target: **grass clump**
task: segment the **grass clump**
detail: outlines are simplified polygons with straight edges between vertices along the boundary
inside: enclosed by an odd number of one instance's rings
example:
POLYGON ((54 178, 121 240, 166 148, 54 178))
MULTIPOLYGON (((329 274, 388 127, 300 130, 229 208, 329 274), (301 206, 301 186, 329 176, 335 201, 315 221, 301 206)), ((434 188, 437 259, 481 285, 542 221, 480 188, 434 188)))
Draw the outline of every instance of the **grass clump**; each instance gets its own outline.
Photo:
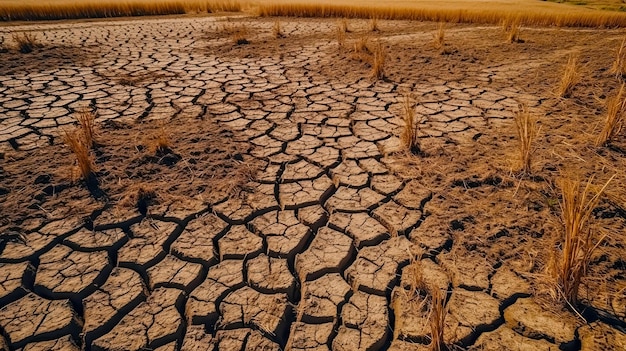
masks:
POLYGON ((612 178, 594 194, 594 188, 592 184, 593 176, 584 185, 581 181, 569 179, 562 179, 560 184, 562 196, 560 205, 563 224, 563 235, 558 239, 548 266, 548 271, 554 283, 552 294, 556 300, 567 302, 572 308, 576 307, 578 302, 578 293, 581 282, 587 273, 592 254, 602 242, 605 236, 600 236, 590 228, 590 221, 594 210, 598 204, 602 195, 606 189, 612 178))
POLYGON ((624 38, 621 43, 619 47, 616 51, 616 56, 612 66, 609 73, 615 74, 616 78, 623 78, 626 73, 626 38, 624 38))
POLYGON ((404 96, 402 105, 403 113, 402 119, 404 123, 400 138, 401 146, 407 151, 413 154, 421 154, 421 147, 419 139, 419 124, 415 112, 413 99, 408 94, 404 96))
POLYGON ((438 26, 437 31, 434 33, 433 38, 433 43, 434 47, 442 53, 445 51, 445 25, 442 21, 438 26))
POLYGON ((277 21, 279 20, 275 21, 272 27, 272 33, 273 37, 277 39, 284 38, 285 36, 281 28, 281 25, 279 21, 277 21))
POLYGON ((566 63, 560 83, 557 89, 557 96, 566 98, 571 96, 574 86, 579 83, 581 78, 580 67, 577 56, 572 55, 568 57, 568 62, 566 63))
POLYGON ((339 29, 344 33, 349 33, 350 31, 349 27, 348 26, 348 21, 346 18, 342 18, 339 22, 338 25, 339 29))
POLYGON ((247 39, 250 33, 248 27, 242 24, 242 25, 235 27, 232 34, 232 40, 235 45, 245 45, 250 43, 251 42, 247 39))
POLYGON ((378 24, 378 20, 375 16, 374 18, 371 18, 369 24, 369 30, 372 32, 376 32, 380 31, 380 29, 378 24))
POLYGON ((79 126, 83 134, 85 143, 88 148, 92 148, 94 146, 96 133, 95 132, 95 119, 96 115, 94 112, 87 109, 82 109, 76 114, 76 118, 79 124, 79 126))
POLYGON ((514 18, 510 17, 507 18, 502 21, 502 29, 506 37, 506 41, 509 43, 519 43, 524 41, 520 39, 521 23, 521 19, 519 16, 514 18))
POLYGON ((335 29, 336 38, 339 48, 343 48, 345 45, 346 38, 346 34, 344 30, 342 30, 340 26, 337 26, 335 29))
POLYGON ((38 42, 36 35, 33 33, 22 32, 24 33, 13 33, 12 37, 16 44, 18 51, 25 54, 30 53, 36 48, 39 48, 43 46, 38 42))
POLYGON ((374 46, 372 53, 373 57, 372 58, 372 66, 371 77, 376 80, 384 79, 385 75, 385 69, 386 53, 383 45, 379 40, 374 46))
POLYGON ((446 295, 439 288, 430 288, 429 290, 431 297, 429 319, 428 317, 431 333, 431 341, 428 348, 432 351, 443 351, 448 349, 444 339, 445 321, 448 310, 446 304, 446 295))
POLYGON ((519 146, 519 153, 520 163, 519 170, 524 174, 530 174, 532 166, 532 155, 534 151, 534 147, 533 145, 537 135, 537 124, 536 117, 531 113, 530 113, 525 105, 521 105, 515 116, 516 131, 520 143, 519 146))
POLYGON ((596 146, 605 146, 615 139, 615 138, 622 130, 624 122, 624 115, 626 111, 625 85, 622 84, 616 96, 614 96, 607 99, 607 114, 603 128, 596 140, 596 146))
POLYGON ((87 181, 92 178, 95 168, 93 158, 90 149, 87 145, 84 134, 82 129, 76 129, 69 131, 65 131, 62 137, 65 144, 70 148, 76 159, 76 163, 79 174, 79 177, 72 177, 75 178, 80 178, 87 181))

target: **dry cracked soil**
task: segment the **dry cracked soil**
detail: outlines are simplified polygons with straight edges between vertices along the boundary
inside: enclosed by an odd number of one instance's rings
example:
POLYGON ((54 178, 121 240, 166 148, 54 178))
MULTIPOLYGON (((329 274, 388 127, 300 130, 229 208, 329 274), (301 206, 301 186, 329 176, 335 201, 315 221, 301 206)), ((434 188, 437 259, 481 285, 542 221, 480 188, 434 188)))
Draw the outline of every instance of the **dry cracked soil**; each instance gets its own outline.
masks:
POLYGON ((443 51, 431 45, 438 24, 380 20, 378 32, 370 32, 367 21, 350 19, 344 45, 338 45, 335 20, 281 18, 282 38, 273 37, 274 18, 232 17, 173 17, 104 21, 41 23, 0 27, 8 47, 13 32, 32 31, 42 45, 26 55, 11 49, 0 54, 0 350, 427 350, 430 332, 425 298, 416 289, 417 282, 446 291, 445 341, 457 350, 626 350, 626 307, 624 177, 626 167, 623 135, 607 149, 591 146, 604 117, 604 102, 620 85, 608 70, 623 30, 523 29, 520 43, 506 43, 499 27, 448 24, 443 51), (566 170, 603 181, 618 173, 594 216, 594 228, 608 235, 594 255, 580 294, 581 316, 550 300, 544 268, 560 231, 557 179, 566 170), (74 157, 60 137, 75 126, 74 112, 87 108, 96 111, 95 180, 87 184, 75 178, 74 157), (517 142, 513 118, 521 103, 539 116, 540 130, 531 177, 516 174, 517 142), (403 95, 413 95, 423 153, 414 156, 400 150, 403 95), (584 75, 569 99, 560 99, 553 92, 570 54, 578 54, 584 75), (380 42, 386 54, 384 79, 372 80, 368 49, 352 49, 359 41, 380 42), (247 44, 235 45, 230 34, 245 27, 247 44), (154 143, 166 138, 168 146, 155 152, 154 143))

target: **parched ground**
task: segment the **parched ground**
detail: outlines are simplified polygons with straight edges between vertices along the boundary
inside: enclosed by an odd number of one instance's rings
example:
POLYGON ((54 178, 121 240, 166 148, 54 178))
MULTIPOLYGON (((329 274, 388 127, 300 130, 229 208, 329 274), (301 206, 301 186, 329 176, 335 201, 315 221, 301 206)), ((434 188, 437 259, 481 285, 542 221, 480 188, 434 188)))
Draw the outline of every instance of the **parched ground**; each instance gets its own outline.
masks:
POLYGON ((437 24, 379 21, 380 31, 370 32, 368 21, 350 20, 344 46, 337 44, 335 20, 280 18, 284 38, 273 37, 274 20, 234 16, 77 22, 0 27, 6 45, 11 45, 10 32, 32 31, 44 46, 27 55, 11 50, 0 54, 0 318, 1 345, 10 350, 425 350, 429 341, 428 312, 421 285, 446 292, 445 340, 459 350, 621 350, 626 348, 625 203, 625 146, 622 134, 610 148, 592 146, 604 119, 604 102, 621 84, 608 70, 625 32, 616 30, 522 29, 521 43, 506 43, 501 28, 448 24, 443 53, 431 44, 437 24), (616 174, 594 216, 594 231, 607 236, 594 255, 580 295, 581 316, 550 300, 550 280, 544 268, 558 245, 560 231, 558 178, 595 175, 597 185, 616 174), (74 112, 85 108, 97 110, 97 143, 93 152, 99 183, 88 186, 75 179, 74 157, 59 137, 75 125, 74 112), (531 177, 516 174, 517 141, 513 118, 522 103, 538 116, 540 128, 531 177), (402 129, 402 98, 411 93, 420 124, 421 156, 402 153, 398 137, 402 129), (553 93, 569 55, 578 55, 583 76, 570 98, 560 99, 553 93), (385 79, 372 80, 368 50, 355 54, 353 46, 366 35, 370 44, 381 42, 386 53, 385 79), (234 45, 230 31, 246 26, 248 45, 234 45), (154 152, 158 138, 169 140, 167 150, 154 152))

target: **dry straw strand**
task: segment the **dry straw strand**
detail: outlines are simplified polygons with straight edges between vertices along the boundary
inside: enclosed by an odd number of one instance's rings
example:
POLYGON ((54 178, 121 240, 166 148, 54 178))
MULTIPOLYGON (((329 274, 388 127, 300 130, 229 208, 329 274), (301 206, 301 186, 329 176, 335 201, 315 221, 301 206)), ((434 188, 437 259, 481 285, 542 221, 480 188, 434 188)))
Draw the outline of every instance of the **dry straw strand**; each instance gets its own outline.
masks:
POLYGON ((519 110, 515 116, 516 129, 519 141, 520 163, 519 169, 525 174, 530 174, 532 166, 532 156, 534 149, 533 145, 537 135, 537 121, 535 115, 531 113, 525 105, 520 105, 519 110))
POLYGON ((578 302, 578 292, 581 281, 585 277, 592 254, 602 242, 605 236, 600 236, 590 228, 590 220, 594 210, 597 206, 602 195, 613 178, 609 179, 599 190, 595 191, 592 185, 593 177, 591 177, 583 187, 582 181, 565 178, 561 180, 562 199, 560 204, 564 229, 563 235, 559 242, 561 249, 555 251, 549 264, 548 269, 554 281, 554 292, 553 297, 558 300, 564 300, 574 308, 578 302))
POLYGON ((578 57, 575 55, 570 55, 566 64, 564 68, 564 72, 557 90, 558 97, 570 97, 574 87, 581 80, 580 66, 578 62, 578 57))
POLYGON ((274 38, 278 39, 280 38, 284 38, 285 35, 284 34, 281 28, 281 25, 279 21, 277 20, 273 23, 272 31, 274 38))
POLYGON ((371 77, 376 80, 380 80, 384 79, 385 75, 385 70, 386 54, 385 49, 382 43, 379 40, 375 45, 373 50, 372 67, 371 77))
POLYGON ((86 144, 84 134, 82 133, 82 129, 75 129, 69 132, 65 130, 63 137, 64 142, 70 149, 75 156, 81 179, 87 180, 91 177, 94 171, 94 164, 91 153, 88 146, 86 144))
POLYGON ((616 96, 614 96, 607 99, 607 114, 603 128, 596 140, 596 146, 604 146, 610 143, 622 130, 624 121, 624 115, 626 111, 625 85, 622 84, 616 96))
POLYGON ((76 114, 76 118, 79 124, 81 130, 83 134, 84 140, 86 147, 90 149, 94 146, 95 140, 95 122, 96 114, 88 109, 82 109, 76 114))
POLYGON ((442 52, 444 52, 445 42, 445 23, 441 22, 438 25, 437 30, 434 35, 433 42, 434 47, 438 50, 442 52))
POLYGON ((445 343, 444 337, 445 325, 445 320, 447 315, 446 296, 439 288, 430 288, 431 300, 431 306, 430 310, 429 321, 431 332, 431 342, 428 348, 432 351, 443 351, 448 349, 445 343))
POLYGON ((375 32, 381 31, 380 30, 378 23, 378 19, 375 17, 374 17, 370 19, 369 26, 370 31, 375 32))
POLYGON ((414 102, 411 96, 408 94, 404 96, 402 106, 403 112, 403 116, 402 116, 404 123, 400 138, 401 143, 404 149, 409 152, 415 154, 419 154, 421 151, 421 147, 419 139, 419 127, 414 107, 414 102))
POLYGON ((615 74, 616 78, 622 78, 626 73, 626 37, 625 37, 616 51, 616 56, 612 66, 609 73, 615 74))

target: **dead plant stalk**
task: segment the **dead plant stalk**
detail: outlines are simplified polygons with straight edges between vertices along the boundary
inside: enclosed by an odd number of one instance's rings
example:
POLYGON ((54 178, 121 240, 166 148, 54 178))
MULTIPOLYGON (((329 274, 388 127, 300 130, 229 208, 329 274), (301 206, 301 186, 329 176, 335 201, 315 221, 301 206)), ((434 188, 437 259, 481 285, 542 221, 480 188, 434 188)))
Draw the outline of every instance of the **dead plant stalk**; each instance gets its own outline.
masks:
POLYGON ((403 117, 404 125, 400 137, 401 143, 406 151, 417 154, 421 151, 421 147, 419 139, 419 128, 414 107, 413 99, 409 95, 405 95, 402 106, 403 110, 403 117))
POLYGON ((568 58, 568 62, 565 66, 562 78, 558 87, 557 93, 559 97, 568 97, 570 96, 575 85, 578 84, 581 78, 580 67, 576 56, 573 55, 568 58))
POLYGON ((519 141, 520 163, 520 170, 525 174, 530 174, 532 166, 532 156, 534 149, 533 145, 537 135, 537 122, 535 116, 529 112, 526 106, 522 105, 515 117, 516 129, 519 141))
POLYGON ((610 143, 622 130, 624 121, 624 115, 626 111, 625 85, 622 84, 616 96, 611 97, 607 99, 607 114, 603 128, 596 141, 596 146, 604 146, 610 143))
POLYGON ((613 178, 610 179, 592 196, 593 188, 592 184, 593 178, 592 176, 584 186, 580 181, 569 179, 562 179, 561 184, 562 199, 560 203, 564 228, 564 235, 561 243, 562 249, 554 254, 548 268, 555 282, 555 292, 554 297, 559 300, 564 300, 574 308, 578 302, 578 292, 581 281, 587 273, 592 254, 604 240, 605 236, 600 236, 590 228, 590 220, 594 210, 598 204, 602 195, 613 178))

